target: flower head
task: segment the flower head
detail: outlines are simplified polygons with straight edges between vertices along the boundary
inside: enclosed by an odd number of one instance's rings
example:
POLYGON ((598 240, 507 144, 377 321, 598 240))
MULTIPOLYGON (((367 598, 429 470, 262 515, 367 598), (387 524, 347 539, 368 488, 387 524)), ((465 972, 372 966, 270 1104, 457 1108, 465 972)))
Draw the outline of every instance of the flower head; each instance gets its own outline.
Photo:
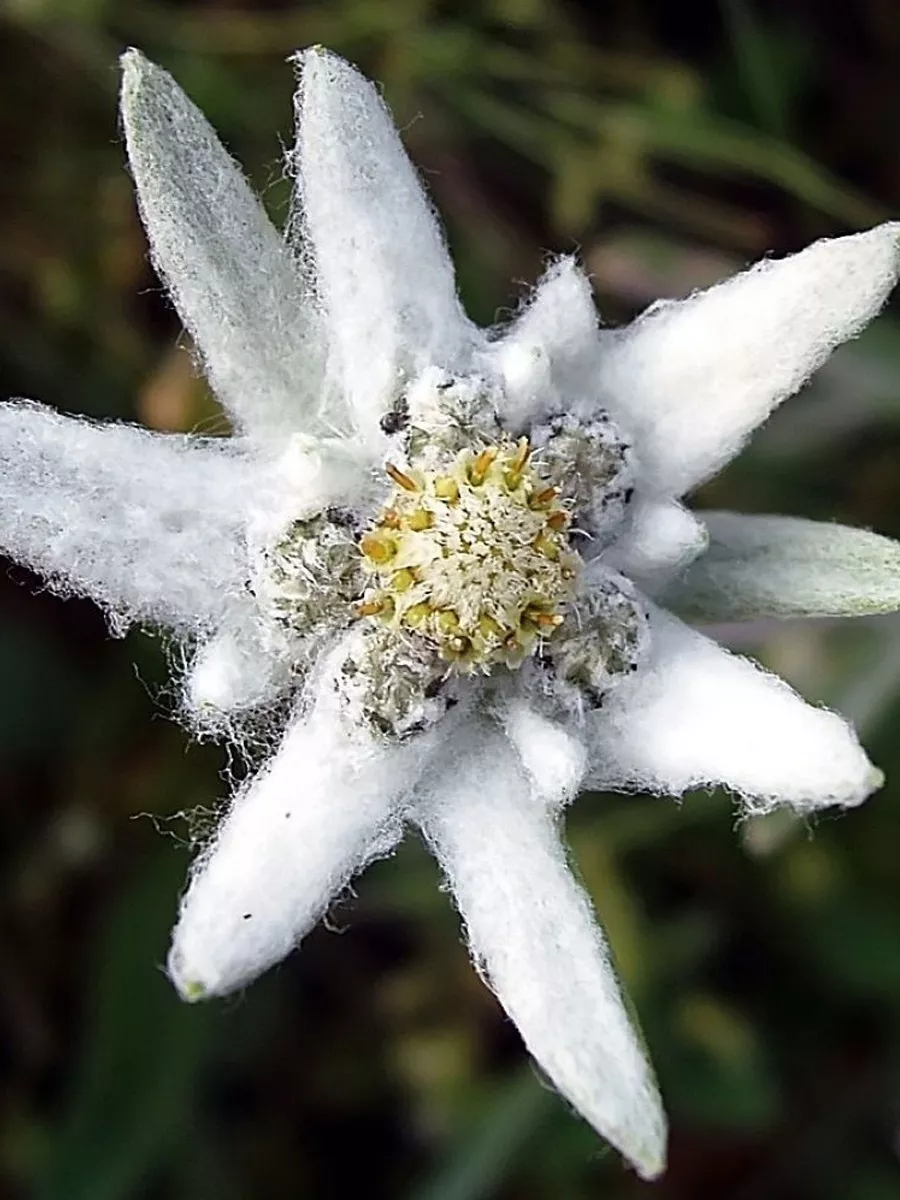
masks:
POLYGON ((879 309, 898 276, 900 237, 895 224, 817 245, 678 303, 656 305, 625 331, 598 329, 589 282, 571 257, 554 262, 517 319, 488 333, 466 319, 434 215, 376 89, 343 60, 317 47, 299 54, 294 206, 282 239, 205 120, 170 77, 133 50, 125 55, 122 112, 130 163, 154 259, 235 429, 229 440, 154 434, 136 427, 71 420, 22 401, 0 407, 0 545, 62 590, 94 596, 119 626, 133 620, 171 629, 187 647, 182 713, 197 732, 245 739, 278 723, 277 749, 239 793, 191 872, 169 958, 169 975, 186 1000, 219 995, 240 987, 290 952, 362 865, 393 850, 407 822, 418 826, 448 875, 478 967, 554 1085, 649 1178, 663 1169, 665 1122, 651 1072, 634 1033, 588 899, 570 873, 558 829, 560 808, 584 786, 669 792, 722 783, 753 813, 783 803, 802 811, 861 802, 881 782, 848 725, 833 712, 806 705, 787 685, 682 623, 664 603, 710 616, 873 611, 900 606, 897 547, 876 535, 781 518, 691 513, 679 498, 734 455, 752 429, 879 309))

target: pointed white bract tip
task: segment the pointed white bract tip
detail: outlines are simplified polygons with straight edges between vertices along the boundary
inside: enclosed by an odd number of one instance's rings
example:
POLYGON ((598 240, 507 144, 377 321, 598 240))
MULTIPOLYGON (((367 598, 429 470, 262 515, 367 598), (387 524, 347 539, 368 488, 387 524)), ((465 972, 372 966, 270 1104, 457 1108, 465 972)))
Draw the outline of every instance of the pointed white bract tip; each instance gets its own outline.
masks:
POLYGON ((166 973, 179 995, 185 1002, 193 1004, 212 998, 212 994, 199 980, 185 976, 180 955, 173 950, 169 955, 166 966, 166 973))
POLYGON ((628 1157, 640 1178, 648 1182, 656 1181, 664 1174, 667 1164, 667 1129, 664 1117, 660 1114, 660 1119, 647 1141, 632 1151, 628 1157))
POLYGON ((464 314, 456 294, 454 272, 437 218, 378 88, 341 57, 316 47, 293 56, 299 79, 295 100, 297 139, 289 164, 296 181, 296 195, 288 233, 300 256, 314 257, 318 294, 328 315, 330 339, 329 369, 338 380, 358 433, 377 451, 384 441, 379 421, 395 397, 400 379, 413 379, 431 364, 455 371, 468 367, 473 346, 481 338, 464 314))
POLYGON ((597 380, 602 402, 639 445, 645 487, 656 494, 682 495, 715 473, 740 450, 748 435, 785 399, 795 393, 841 343, 856 336, 879 313, 900 274, 900 225, 894 221, 862 233, 819 241, 798 253, 779 260, 768 259, 729 280, 680 301, 654 304, 626 330, 605 334, 603 352, 597 357, 597 380))
POLYGON ((139 98, 139 92, 151 80, 157 87, 169 87, 172 91, 177 90, 178 86, 167 71, 150 60, 138 48, 130 47, 123 52, 119 60, 122 73, 121 93, 123 109, 131 102, 139 98))
POLYGON ((216 723, 228 714, 255 708, 277 698, 287 672, 287 667, 261 645, 256 637, 246 633, 241 635, 226 631, 213 638, 199 649, 186 679, 184 699, 189 713, 202 723, 216 723))
POLYGON ((870 790, 868 794, 871 794, 881 789, 884 785, 886 781, 886 776, 883 770, 877 767, 872 766, 869 778, 869 784, 870 790))
POLYGON ((526 700, 515 697, 506 702, 498 713, 498 717, 537 793, 545 803, 555 806, 574 799, 587 769, 587 749, 574 731, 544 716, 526 700))

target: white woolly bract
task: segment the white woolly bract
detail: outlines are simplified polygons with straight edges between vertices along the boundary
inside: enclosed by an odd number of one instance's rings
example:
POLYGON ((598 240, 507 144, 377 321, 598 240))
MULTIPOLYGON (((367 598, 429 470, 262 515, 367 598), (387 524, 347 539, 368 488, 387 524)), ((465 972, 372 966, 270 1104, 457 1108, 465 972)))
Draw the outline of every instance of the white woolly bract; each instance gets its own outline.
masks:
POLYGON ((475 962, 521 1034, 527 1048, 558 1089, 595 1128, 634 1163, 641 1176, 652 1179, 662 1171, 665 1151, 665 1122, 653 1077, 625 1011, 603 936, 594 919, 589 900, 571 874, 555 822, 545 803, 533 795, 510 747, 497 734, 461 744, 428 782, 415 816, 447 876, 461 914, 475 962))
POLYGON ((132 49, 123 58, 121 113, 141 214, 151 245, 153 262, 201 353, 210 382, 238 427, 257 437, 279 437, 313 425, 322 408, 323 348, 321 325, 309 285, 236 164, 223 147, 205 118, 167 73, 132 49))
POLYGON ((601 713, 586 725, 592 760, 587 783, 595 788, 638 789, 678 796, 689 789, 723 784, 742 796, 746 813, 758 814, 782 804, 803 812, 834 804, 857 805, 882 784, 883 776, 870 763, 849 724, 833 712, 806 704, 786 683, 744 658, 734 656, 663 610, 652 608, 649 654, 640 671, 611 694, 601 713))
POLYGON ((121 626, 133 620, 161 625, 185 633, 196 633, 223 620, 241 603, 246 570, 244 531, 247 498, 252 492, 256 470, 239 441, 154 433, 134 426, 75 419, 25 401, 0 404, 0 550, 45 577, 56 590, 92 597, 121 626))
POLYGON ((263 643, 260 630, 252 623, 242 622, 211 637, 198 647, 187 673, 184 690, 184 714, 192 725, 206 731, 228 734, 235 732, 231 717, 268 704, 286 689, 290 681, 291 669, 283 654, 278 654, 274 646, 263 643))
POLYGON ((552 720, 542 714, 525 698, 512 694, 503 698, 497 705, 496 716, 516 752, 537 796, 550 806, 558 806, 574 798, 577 794, 587 768, 587 750, 576 729, 552 720))
POLYGON ((695 514, 675 500, 661 500, 642 497, 633 504, 626 520, 626 524, 616 541, 603 555, 603 561, 634 581, 648 595, 654 595, 689 563, 703 554, 708 544, 708 535, 705 527, 695 514))
POLYGON ((334 656, 316 690, 319 698, 311 714, 295 718, 270 762, 236 797, 211 846, 198 858, 183 902, 168 961, 169 974, 182 995, 189 1000, 224 994, 244 985, 288 954, 322 915, 332 899, 366 863, 391 851, 401 833, 403 799, 420 775, 433 744, 427 737, 397 746, 349 733, 345 716, 335 701, 333 665, 341 656, 334 656))
POLYGON ((596 393, 594 357, 597 337, 597 317, 590 283, 573 258, 568 255, 555 261, 542 277, 525 307, 492 351, 505 385, 505 393, 500 406, 501 419, 511 431, 520 432, 562 406, 564 411, 578 410, 581 415, 590 416, 593 412, 596 393))
POLYGON ((764 616, 862 615, 895 611, 900 605, 900 543, 871 532, 830 523, 780 516, 750 516, 725 512, 706 512, 702 514, 710 532, 710 549, 662 595, 666 605, 705 621, 744 620, 764 616))
POLYGON ((369 441, 380 445, 378 419, 388 408, 404 378, 433 365, 451 369, 465 366, 475 335, 457 299, 453 269, 433 213, 388 112, 375 87, 344 60, 316 46, 295 56, 299 77, 296 99, 297 142, 290 162, 298 191, 289 231, 302 257, 314 266, 318 291, 326 304, 331 352, 329 369, 350 408, 357 430, 369 441))
POLYGON ((891 223, 848 237, 820 241, 794 256, 778 261, 765 261, 745 273, 683 301, 658 303, 627 329, 604 334, 596 359, 599 403, 604 404, 638 445, 646 491, 679 496, 707 478, 737 453, 746 438, 782 400, 794 393, 840 343, 857 334, 879 311, 896 282, 900 268, 900 223, 891 223))

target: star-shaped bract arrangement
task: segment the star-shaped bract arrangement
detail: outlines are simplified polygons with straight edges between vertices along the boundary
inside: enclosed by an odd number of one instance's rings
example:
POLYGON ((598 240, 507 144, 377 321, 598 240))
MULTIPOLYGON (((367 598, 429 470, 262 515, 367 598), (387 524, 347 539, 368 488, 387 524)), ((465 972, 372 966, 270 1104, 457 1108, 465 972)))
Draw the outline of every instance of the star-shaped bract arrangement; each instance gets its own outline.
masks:
POLYGON ((679 499, 737 454, 749 432, 879 310, 898 275, 897 225, 815 245, 681 302, 656 304, 626 330, 599 329, 588 280, 571 257, 554 261, 521 313, 504 328, 484 332, 465 318, 437 221, 376 89, 342 59, 316 47, 297 55, 297 143, 289 158, 295 197, 283 239, 203 117, 167 74, 132 50, 124 58, 122 113, 130 163, 153 256, 235 432, 231 438, 168 435, 68 418, 23 401, 0 407, 2 548, 64 592, 93 596, 120 629, 133 621, 169 629, 186 649, 182 715, 198 734, 277 744, 260 771, 239 791, 190 875, 168 963, 172 981, 187 1000, 240 988, 291 951, 360 868, 394 849, 406 824, 417 825, 445 870, 476 965, 558 1091, 649 1179, 664 1168, 665 1122, 652 1074, 632 1028, 589 900, 570 872, 559 829, 561 807, 584 786, 669 793, 723 784, 754 814, 784 803, 799 811, 859 803, 881 782, 849 726, 832 712, 805 704, 786 684, 681 622, 664 603, 710 616, 881 611, 898 606, 898 547, 877 535, 786 518, 691 513, 679 499))

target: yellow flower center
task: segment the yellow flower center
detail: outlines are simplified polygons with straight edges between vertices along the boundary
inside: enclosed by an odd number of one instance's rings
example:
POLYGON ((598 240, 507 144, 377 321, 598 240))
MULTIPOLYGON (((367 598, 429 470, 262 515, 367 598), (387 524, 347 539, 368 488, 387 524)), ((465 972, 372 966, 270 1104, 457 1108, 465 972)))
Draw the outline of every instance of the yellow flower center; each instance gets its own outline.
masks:
POLYGON ((364 534, 359 543, 369 584, 356 615, 377 620, 400 632, 407 631, 432 641, 443 658, 466 672, 486 671, 495 663, 518 666, 541 638, 551 636, 564 619, 562 608, 571 595, 581 560, 568 541, 569 514, 559 503, 559 493, 531 464, 528 440, 504 441, 480 450, 463 449, 441 470, 386 468, 394 486, 378 522, 364 534))

